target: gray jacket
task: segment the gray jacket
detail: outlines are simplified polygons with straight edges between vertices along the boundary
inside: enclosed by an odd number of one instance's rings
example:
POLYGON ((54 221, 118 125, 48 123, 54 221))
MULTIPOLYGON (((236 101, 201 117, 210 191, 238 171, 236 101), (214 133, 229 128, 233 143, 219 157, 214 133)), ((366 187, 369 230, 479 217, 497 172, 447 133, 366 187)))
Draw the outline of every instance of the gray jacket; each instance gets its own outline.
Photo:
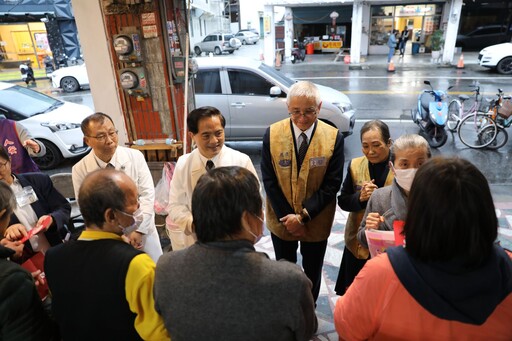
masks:
POLYGON ((384 217, 384 222, 380 222, 379 230, 393 231, 393 222, 396 220, 405 220, 407 211, 407 198, 402 190, 398 185, 394 179, 392 185, 376 189, 372 194, 368 202, 365 213, 360 225, 357 237, 360 243, 368 248, 365 232, 366 228, 366 218, 368 214, 374 212, 379 214, 384 217))
POLYGON ((154 287, 155 307, 162 316, 166 327, 172 340, 202 341, 207 340, 238 341, 283 340, 310 340, 317 325, 314 304, 311 292, 312 284, 299 267, 291 262, 270 260, 264 253, 256 252, 251 242, 242 240, 219 242, 197 243, 185 249, 167 253, 161 256, 157 264, 154 287))

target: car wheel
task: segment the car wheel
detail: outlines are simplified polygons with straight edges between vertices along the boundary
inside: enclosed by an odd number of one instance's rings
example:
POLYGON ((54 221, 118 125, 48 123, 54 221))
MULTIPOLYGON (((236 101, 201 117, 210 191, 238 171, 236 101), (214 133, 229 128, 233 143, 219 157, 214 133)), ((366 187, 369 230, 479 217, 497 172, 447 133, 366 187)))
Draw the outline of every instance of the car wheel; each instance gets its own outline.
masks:
POLYGON ((234 52, 234 50, 232 50, 228 52, 230 53, 228 54, 233 54, 234 52))
POLYGON ((222 53, 221 49, 219 47, 215 47, 214 52, 216 55, 221 55, 222 53))
POLYGON ((62 78, 60 85, 64 92, 68 92, 69 93, 77 91, 80 87, 79 83, 78 82, 75 78, 69 76, 62 78))
POLYGON ((243 40, 242 41, 242 45, 246 45, 247 43, 245 39, 243 40))
POLYGON ((35 162, 41 170, 47 170, 56 168, 60 164, 63 159, 62 155, 60 151, 52 142, 45 140, 40 139, 39 141, 45 145, 46 149, 46 154, 41 157, 35 157, 33 158, 35 162))
POLYGON ((500 74, 504 74, 507 75, 512 74, 512 57, 504 57, 497 65, 497 70, 500 74))
POLYGON ((194 51, 197 56, 201 56, 202 52, 200 48, 197 46, 194 48, 194 51))

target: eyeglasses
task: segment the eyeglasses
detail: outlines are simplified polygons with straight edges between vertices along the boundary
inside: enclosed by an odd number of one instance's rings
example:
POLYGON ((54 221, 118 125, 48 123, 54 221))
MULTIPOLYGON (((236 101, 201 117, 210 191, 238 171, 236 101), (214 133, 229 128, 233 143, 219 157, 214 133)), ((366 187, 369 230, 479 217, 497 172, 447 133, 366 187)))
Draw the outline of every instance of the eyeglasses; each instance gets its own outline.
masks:
POLYGON ((298 110, 294 110, 289 113, 292 117, 298 117, 301 115, 305 117, 311 117, 317 114, 317 109, 315 108, 309 108, 302 111, 298 110))
POLYGON ((107 136, 112 140, 117 137, 118 133, 118 129, 114 131, 109 132, 106 134, 102 134, 95 136, 87 136, 87 137, 96 139, 99 142, 105 142, 107 138, 107 136))
POLYGON ((4 161, 6 162, 1 163, 3 162, 0 162, 0 170, 5 170, 7 165, 9 162, 10 161, 4 161))

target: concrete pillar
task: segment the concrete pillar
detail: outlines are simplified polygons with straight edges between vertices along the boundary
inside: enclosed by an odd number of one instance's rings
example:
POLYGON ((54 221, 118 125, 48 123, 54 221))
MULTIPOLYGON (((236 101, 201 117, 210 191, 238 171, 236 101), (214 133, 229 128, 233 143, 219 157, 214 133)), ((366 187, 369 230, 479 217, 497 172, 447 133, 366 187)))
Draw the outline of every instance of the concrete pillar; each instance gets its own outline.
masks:
POLYGON ((95 111, 103 112, 111 116, 119 132, 119 144, 124 145, 128 140, 127 132, 118 91, 116 87, 117 83, 116 79, 117 75, 112 64, 112 58, 109 52, 110 46, 106 34, 107 30, 104 23, 99 1, 83 0, 73 0, 73 9, 77 26, 80 33, 80 40, 85 60, 87 64, 87 69, 95 111))
POLYGON ((291 51, 293 47, 293 40, 295 36, 294 30, 293 19, 293 12, 292 8, 286 7, 285 9, 285 13, 284 17, 285 19, 284 23, 285 37, 284 41, 285 43, 285 56, 286 60, 289 60, 291 55, 291 51))
POLYGON ((445 12, 447 16, 447 23, 446 27, 444 49, 442 59, 443 64, 452 64, 454 56, 455 50, 455 46, 458 30, 461 13, 463 2, 462 0, 453 0, 450 2, 445 4, 445 12))
POLYGON ((265 5, 264 8, 264 60, 265 64, 270 66, 274 66, 276 54, 275 34, 274 17, 274 9, 272 5, 265 5))
POLYGON ((360 63, 361 49, 361 41, 363 22, 362 23, 363 17, 363 5, 361 1, 354 1, 353 7, 352 18, 352 23, 351 46, 350 55, 351 59, 351 63, 356 64, 360 63))

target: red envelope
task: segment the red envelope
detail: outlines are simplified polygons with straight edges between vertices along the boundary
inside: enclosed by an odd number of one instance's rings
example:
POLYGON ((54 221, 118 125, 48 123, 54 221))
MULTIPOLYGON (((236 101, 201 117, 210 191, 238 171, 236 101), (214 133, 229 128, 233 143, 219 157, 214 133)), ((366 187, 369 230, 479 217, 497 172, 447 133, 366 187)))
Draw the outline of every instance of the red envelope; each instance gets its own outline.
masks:
POLYGON ((42 222, 28 232, 26 236, 25 236, 19 241, 22 243, 26 242, 26 241, 34 235, 40 232, 44 229, 45 229, 51 224, 52 218, 49 216, 47 216, 42 222))
POLYGON ((401 220, 395 220, 393 223, 393 227, 395 239, 395 245, 398 246, 402 246, 404 245, 405 237, 403 234, 403 228, 405 224, 405 222, 401 220))

